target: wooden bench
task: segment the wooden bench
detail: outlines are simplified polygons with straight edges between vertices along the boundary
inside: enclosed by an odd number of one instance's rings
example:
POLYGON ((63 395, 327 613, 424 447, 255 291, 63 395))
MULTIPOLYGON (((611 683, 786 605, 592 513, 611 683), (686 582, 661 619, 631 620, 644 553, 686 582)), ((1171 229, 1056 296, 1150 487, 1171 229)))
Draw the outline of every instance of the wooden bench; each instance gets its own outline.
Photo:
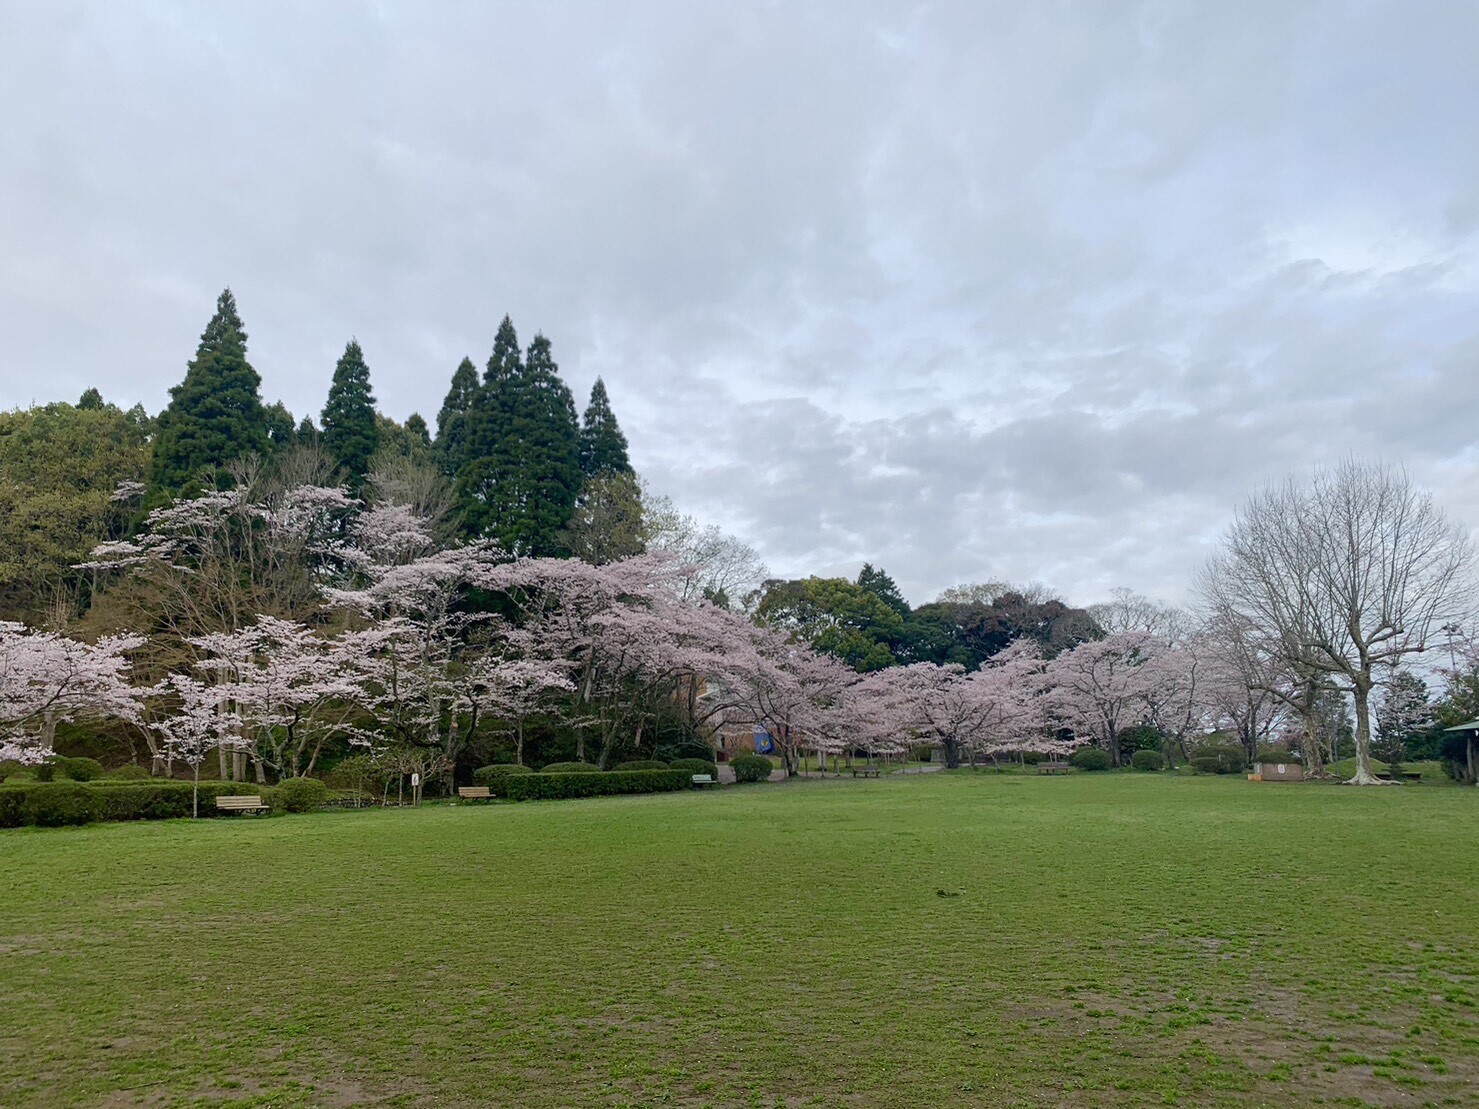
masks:
POLYGON ((1038 774, 1067 773, 1070 769, 1070 763, 1061 761, 1050 761, 1048 762, 1042 762, 1037 764, 1038 774))
POLYGON ((264 804, 260 795, 254 796, 219 796, 215 798, 216 807, 220 810, 228 812, 258 812, 267 810, 268 806, 264 804))
POLYGON ((717 780, 712 776, 708 774, 693 774, 691 777, 692 784, 696 787, 709 786, 719 784, 717 780))
POLYGON ((492 796, 490 786, 465 786, 456 788, 460 800, 490 800, 492 796))
POLYGON ((851 769, 852 776, 855 778, 861 777, 866 778, 880 778, 882 770, 878 768, 864 767, 860 768, 856 767, 851 769))

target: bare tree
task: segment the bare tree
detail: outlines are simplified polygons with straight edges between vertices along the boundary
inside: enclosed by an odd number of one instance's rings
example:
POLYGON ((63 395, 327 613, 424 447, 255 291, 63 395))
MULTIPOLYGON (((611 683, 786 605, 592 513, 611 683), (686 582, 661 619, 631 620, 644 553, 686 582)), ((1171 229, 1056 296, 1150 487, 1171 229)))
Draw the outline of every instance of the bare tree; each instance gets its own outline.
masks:
POLYGON ((1371 768, 1371 693, 1380 670, 1427 648, 1445 623, 1461 617, 1468 603, 1472 549, 1464 531, 1446 518, 1427 492, 1416 488, 1403 470, 1351 459, 1332 469, 1317 471, 1307 484, 1291 479, 1258 493, 1241 508, 1225 536, 1222 551, 1208 563, 1197 586, 1211 608, 1241 619, 1263 653, 1299 678, 1323 677, 1354 698, 1357 767, 1352 784, 1376 784, 1371 768))

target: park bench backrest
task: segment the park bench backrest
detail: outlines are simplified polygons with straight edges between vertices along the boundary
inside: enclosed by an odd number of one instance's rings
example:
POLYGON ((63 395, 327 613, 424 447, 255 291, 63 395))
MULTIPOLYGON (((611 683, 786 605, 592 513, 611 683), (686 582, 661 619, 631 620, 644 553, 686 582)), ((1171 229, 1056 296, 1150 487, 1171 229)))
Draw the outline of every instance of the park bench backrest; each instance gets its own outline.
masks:
POLYGON ((471 787, 458 787, 458 796, 464 798, 491 798, 490 786, 473 786, 471 787))
POLYGON ((255 796, 219 796, 215 799, 217 807, 222 810, 237 811, 265 808, 260 795, 255 796))
POLYGON ((694 774, 691 779, 694 784, 708 784, 714 781, 713 776, 706 774, 694 774))

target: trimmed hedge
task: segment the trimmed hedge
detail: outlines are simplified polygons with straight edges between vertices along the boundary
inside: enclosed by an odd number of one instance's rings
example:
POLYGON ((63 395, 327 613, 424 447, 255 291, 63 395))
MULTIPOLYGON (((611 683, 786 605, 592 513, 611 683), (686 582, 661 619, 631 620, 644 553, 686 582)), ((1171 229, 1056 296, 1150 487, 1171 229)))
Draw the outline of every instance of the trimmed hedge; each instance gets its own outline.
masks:
POLYGON ((576 798, 624 794, 634 794, 685 790, 691 786, 691 773, 687 771, 667 769, 663 770, 617 771, 597 774, 587 772, 534 774, 510 777, 506 781, 504 797, 514 801, 576 798))
POLYGON ((671 764, 660 760, 649 759, 627 761, 616 765, 613 769, 617 771, 652 770, 669 769, 671 764))
POLYGON ((669 765, 671 769, 687 771, 691 774, 707 774, 717 780, 718 772, 716 764, 707 760, 692 758, 674 759, 669 765))
POLYGON ((1094 747, 1085 746, 1077 749, 1070 756, 1068 761, 1071 766, 1080 770, 1093 772, 1109 770, 1111 764, 1109 754, 1101 749, 1094 747))
POLYGON ((735 773, 737 782, 742 783, 760 782, 767 781, 773 768, 773 764, 761 755, 745 754, 732 759, 730 764, 735 773))
POLYGON ((583 762, 557 762, 549 764, 542 768, 541 773, 554 773, 558 774, 577 773, 604 773, 599 766, 583 762))
POLYGON ((1159 752, 1146 749, 1134 751, 1130 761, 1132 768, 1138 771, 1153 772, 1162 770, 1165 766, 1165 759, 1159 752))
POLYGON ((494 796, 505 796, 507 781, 513 777, 530 775, 534 772, 527 766, 511 764, 496 764, 478 768, 473 772, 472 780, 475 785, 487 786, 494 796))
MULTIPOLYGON (((117 781, 84 784, 70 781, 43 783, 29 782, 0 785, 0 827, 76 825, 100 821, 183 818, 192 816, 192 785, 188 782, 156 780, 140 783, 117 781)), ((268 804, 273 791, 246 783, 209 781, 199 784, 200 815, 207 818, 221 815, 214 802, 217 796, 261 795, 268 804)))
POLYGON ((147 781, 153 777, 147 769, 135 764, 127 764, 109 772, 106 776, 107 780, 124 781, 147 781))

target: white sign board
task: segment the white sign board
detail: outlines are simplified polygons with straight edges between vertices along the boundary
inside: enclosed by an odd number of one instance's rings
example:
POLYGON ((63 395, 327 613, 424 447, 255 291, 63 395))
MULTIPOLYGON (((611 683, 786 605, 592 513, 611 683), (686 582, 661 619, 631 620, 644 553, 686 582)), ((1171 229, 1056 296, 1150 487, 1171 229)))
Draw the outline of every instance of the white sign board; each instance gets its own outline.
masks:
POLYGON ((413 773, 411 776, 411 783, 414 788, 419 786, 420 782, 419 773, 413 773))

